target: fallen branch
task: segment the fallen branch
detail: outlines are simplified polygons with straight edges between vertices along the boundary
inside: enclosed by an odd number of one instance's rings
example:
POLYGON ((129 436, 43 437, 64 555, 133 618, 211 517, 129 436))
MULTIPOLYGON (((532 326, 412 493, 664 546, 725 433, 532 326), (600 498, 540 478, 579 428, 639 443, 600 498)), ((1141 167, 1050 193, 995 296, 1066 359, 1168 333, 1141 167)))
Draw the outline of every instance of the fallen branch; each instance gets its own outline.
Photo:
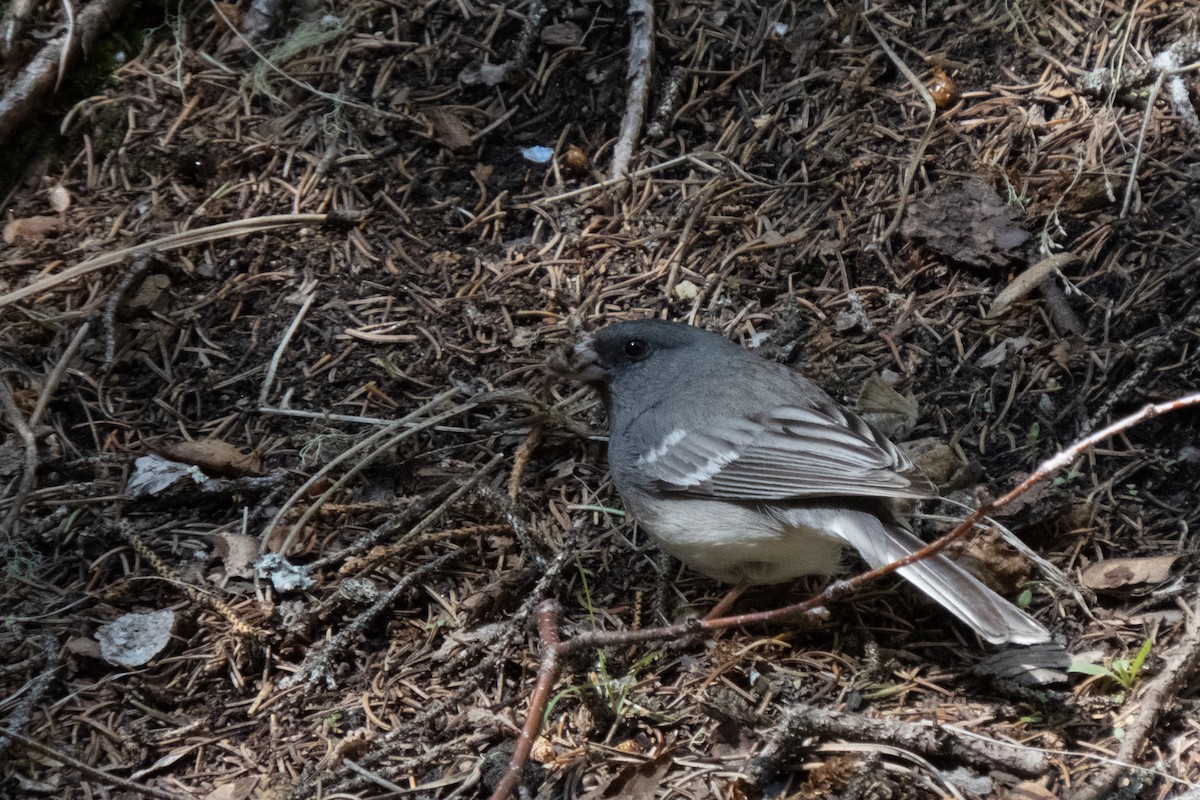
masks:
POLYGON ((760 783, 770 780, 777 771, 779 762, 808 736, 835 737, 853 742, 889 744, 925 757, 945 758, 990 770, 1000 769, 1023 777, 1037 777, 1046 773, 1050 760, 1043 752, 1012 743, 974 736, 962 736, 952 729, 932 723, 874 719, 858 715, 825 710, 801 703, 784 709, 771 742, 754 761, 749 773, 760 783))
POLYGON ((630 0, 628 14, 630 22, 630 40, 627 71, 627 91, 625 108, 618 139, 614 147, 610 172, 610 179, 621 179, 628 171, 634 146, 641 130, 649 92, 651 63, 653 52, 653 36, 655 25, 654 9, 652 0, 630 0))
POLYGON ((815 624, 825 617, 829 603, 858 592, 865 586, 944 549, 972 529, 978 522, 1004 508, 1055 472, 1071 464, 1087 450, 1138 424, 1171 411, 1200 404, 1200 391, 1174 400, 1147 406, 1083 438, 1044 461, 1020 484, 996 500, 984 500, 973 513, 946 535, 904 558, 846 580, 833 582, 822 592, 802 602, 772 610, 717 618, 693 619, 673 625, 635 630, 585 632, 567 640, 559 639, 560 604, 552 599, 541 604, 537 616, 542 658, 524 725, 515 745, 508 769, 492 793, 491 800, 506 800, 519 786, 565 657, 582 650, 668 640, 714 633, 728 628, 772 622, 815 624))

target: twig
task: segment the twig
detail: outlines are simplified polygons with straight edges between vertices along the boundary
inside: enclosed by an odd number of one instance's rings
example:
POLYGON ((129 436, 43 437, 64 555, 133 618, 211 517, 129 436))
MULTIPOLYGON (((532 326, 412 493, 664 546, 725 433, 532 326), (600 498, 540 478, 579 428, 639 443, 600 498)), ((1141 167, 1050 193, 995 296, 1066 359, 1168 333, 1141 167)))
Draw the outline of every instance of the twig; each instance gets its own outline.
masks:
POLYGON ((1080 89, 1096 97, 1110 97, 1118 92, 1129 91, 1149 86, 1141 127, 1131 163, 1119 218, 1126 218, 1130 207, 1151 114, 1164 84, 1169 85, 1169 97, 1177 113, 1192 132, 1200 134, 1200 121, 1181 74, 1196 67, 1187 63, 1200 57, 1200 39, 1176 42, 1155 56, 1149 64, 1122 72, 1111 69, 1098 69, 1084 75, 1079 81, 1080 89))
POLYGON ((627 173, 634 146, 641 130, 649 90, 655 21, 653 0, 630 0, 628 14, 630 25, 630 39, 627 72, 627 91, 625 108, 618 139, 613 150, 610 178, 615 179, 623 177, 627 173))
POLYGON ((12 499, 10 509, 0 524, 0 532, 6 531, 10 534, 15 534, 18 517, 24 505, 25 500, 33 485, 38 465, 38 457, 35 431, 72 358, 88 333, 89 324, 85 322, 78 330, 45 380, 37 401, 28 421, 24 420, 15 404, 8 381, 0 377, 0 402, 7 418, 24 445, 25 464, 20 484, 12 499))
POLYGON ((514 463, 509 483, 508 494, 509 500, 515 502, 520 492, 522 475, 540 439, 541 425, 535 423, 531 428, 514 455, 514 463))
POLYGON ((35 0, 14 0, 7 7, 0 22, 0 55, 6 60, 10 59, 12 55, 11 51, 15 43, 24 33, 29 17, 37 4, 35 0))
POLYGON ((672 158, 660 163, 648 166, 617 178, 612 178, 565 192, 541 198, 529 204, 530 207, 539 208, 599 191, 603 191, 623 183, 630 178, 639 178, 665 170, 685 163, 712 174, 718 174, 720 169, 706 162, 706 158, 722 162, 740 177, 755 185, 774 188, 776 184, 763 180, 752 175, 726 155, 710 151, 696 151, 672 158))
POLYGON ((323 677, 329 688, 334 688, 331 666, 333 659, 348 647, 370 622, 374 620, 396 601, 400 594, 418 580, 444 565, 452 559, 462 555, 465 551, 457 550, 446 553, 423 565, 406 573, 390 590, 382 595, 370 606, 349 623, 339 629, 336 635, 310 650, 300 670, 281 681, 280 686, 284 689, 303 683, 310 687, 323 677))
POLYGON ((71 361, 89 332, 90 323, 84 322, 76 332, 51 371, 45 381, 29 420, 29 428, 36 430, 44 413, 71 361))
POLYGON ((0 375, 0 405, 10 425, 21 440, 24 451, 24 466, 22 475, 8 512, 0 523, 0 535, 15 537, 17 520, 35 478, 38 461, 35 436, 16 405, 8 379, 0 375))
MULTIPOLYGON (((343 462, 351 458, 359 452, 375 446, 380 441, 402 427, 404 423, 413 422, 429 411, 437 407, 460 391, 457 386, 442 392, 403 418, 378 431, 332 459, 302 484, 280 508, 272 520, 263 530, 260 551, 264 553, 271 534, 298 500, 306 495, 310 489, 343 462)), ((285 542, 288 547, 297 534, 298 526, 294 525, 285 542)), ((287 547, 282 547, 280 552, 286 554, 287 547)), ((312 516, 307 514, 305 520, 312 516)), ((416 430, 415 426, 408 430, 416 430)))
POLYGON ((1200 298, 1165 334, 1157 336, 1148 344, 1144 346, 1134 369, 1115 389, 1108 393, 1097 411, 1091 415, 1082 427, 1082 433, 1088 433, 1103 421, 1116 405, 1123 402, 1132 394, 1145 388, 1147 375, 1162 362, 1165 357, 1178 350, 1185 341, 1191 341, 1194 335, 1191 331, 1200 325, 1200 298))
POLYGON ((1137 141, 1132 158, 1123 198, 1122 206, 1118 217, 1122 219, 1127 216, 1131 204, 1133 191, 1136 184, 1136 177, 1142 156, 1146 136, 1154 105, 1166 79, 1166 72, 1159 72, 1150 89, 1137 141))
POLYGON ((660 138, 665 135, 670 118, 676 109, 677 101, 687 73, 682 67, 676 66, 669 72, 666 83, 659 92, 660 100, 651 123, 647 126, 647 135, 653 138, 660 138))
MULTIPOLYGON (((1115 757, 1117 761, 1131 763, 1137 758, 1159 718, 1173 700, 1185 682, 1191 678, 1200 662, 1200 591, 1193 596, 1185 635, 1160 673, 1146 683, 1140 695, 1138 709, 1131 719, 1123 725, 1124 735, 1115 757)), ((1128 770, 1121 764, 1109 764, 1090 776, 1071 794, 1071 800, 1098 800, 1109 796, 1115 784, 1128 770)))
POLYGON ((904 558, 845 580, 832 583, 823 591, 805 601, 773 610, 718 618, 694 620, 672 625, 637 630, 585 632, 565 641, 559 641, 558 630, 559 605, 556 600, 543 603, 538 610, 538 624, 542 650, 542 661, 521 734, 516 743, 508 769, 491 796, 492 800, 506 800, 519 785, 534 741, 539 733, 547 702, 565 656, 585 649, 668 640, 748 625, 780 621, 814 623, 826 614, 826 605, 857 592, 868 584, 939 552, 973 528, 978 522, 1008 505, 1055 472, 1072 463, 1087 450, 1140 423, 1168 412, 1200 404, 1200 391, 1171 401, 1149 405, 1080 440, 1041 463, 1025 480, 996 500, 982 502, 978 508, 948 534, 904 558))
POLYGON ((533 44, 542 28, 549 12, 549 8, 545 0, 533 0, 523 22, 522 28, 515 41, 509 59, 499 64, 484 63, 468 66, 459 72, 459 80, 466 86, 482 84, 490 86, 497 86, 513 78, 528 60, 533 44))
POLYGON ((121 302, 126 294, 153 263, 148 254, 143 254, 136 258, 130 268, 123 277, 106 302, 103 318, 105 348, 104 355, 106 365, 111 366, 115 357, 116 347, 116 318, 121 302))
POLYGON ((28 121, 43 110, 43 103, 56 87, 63 69, 75 56, 66 54, 72 49, 72 42, 78 42, 77 53, 88 49, 107 31, 123 11, 129 0, 95 0, 84 5, 77 18, 71 17, 66 32, 46 43, 14 79, 8 82, 0 98, 0 145, 19 132, 28 121))
POLYGON ((259 395, 259 405, 265 405, 276 375, 280 361, 290 341, 316 298, 315 289, 310 289, 305 295, 302 303, 291 323, 281 338, 270 361, 259 395))
MULTIPOLYGON (((507 617, 496 635, 483 637, 437 667, 435 679, 453 676, 456 686, 450 694, 431 703, 425 710, 386 733, 377 747, 360 759, 361 766, 373 767, 390 758, 395 751, 410 744, 416 731, 425 730, 431 721, 445 718, 458 708, 464 698, 474 693, 497 671, 510 644, 527 629, 527 621, 545 597, 561 579, 561 573, 566 566, 573 564, 584 535, 581 531, 566 543, 545 568, 538 582, 517 610, 507 617)), ((362 784, 346 776, 347 770, 343 768, 338 773, 325 777, 319 786, 329 795, 354 791, 362 784)), ((300 800, 317 794, 311 781, 289 794, 287 800, 300 800)), ((416 765, 415 761, 410 760, 402 762, 416 765)))
MULTIPOLYGON (((27 725, 60 666, 60 657, 58 641, 52 636, 47 635, 43 640, 41 657, 42 671, 28 684, 28 691, 8 717, 6 723, 12 730, 20 731, 27 725)), ((12 739, 0 731, 0 754, 4 754, 12 739)))
POLYGON ((75 24, 76 24, 74 7, 71 0, 62 0, 67 26, 65 33, 65 38, 59 58, 58 67, 53 93, 57 93, 60 88, 70 60, 73 45, 75 38, 75 24))
MULTIPOLYGON (((341 570, 343 574, 350 572, 358 573, 381 561, 393 558, 409 549, 415 540, 447 512, 451 507, 472 490, 504 460, 504 453, 498 453, 440 502, 438 506, 428 513, 397 540, 389 544, 379 554, 373 553, 368 558, 346 564, 341 570)), ((373 536, 368 536, 335 554, 322 558, 309 567, 314 570, 320 567, 346 558, 353 553, 363 551, 365 542, 378 540, 373 536)))
POLYGON ((262 628, 257 628, 243 620, 240 614, 218 596, 198 588, 181 576, 179 572, 157 555, 149 546, 128 520, 123 520, 117 523, 116 530, 125 538, 136 553, 148 563, 162 577, 181 589, 192 601, 201 606, 208 608, 226 620, 237 634, 248 639, 259 641, 266 641, 272 638, 272 634, 262 628))
POLYGON ((269 54, 264 53, 241 32, 239 25, 231 20, 217 0, 210 0, 210 4, 216 17, 220 19, 229 31, 244 44, 267 69, 297 87, 338 107, 347 107, 361 110, 385 119, 391 119, 415 124, 419 124, 417 120, 407 115, 378 108, 355 100, 350 96, 322 91, 310 83, 301 80, 290 74, 273 62, 269 54))

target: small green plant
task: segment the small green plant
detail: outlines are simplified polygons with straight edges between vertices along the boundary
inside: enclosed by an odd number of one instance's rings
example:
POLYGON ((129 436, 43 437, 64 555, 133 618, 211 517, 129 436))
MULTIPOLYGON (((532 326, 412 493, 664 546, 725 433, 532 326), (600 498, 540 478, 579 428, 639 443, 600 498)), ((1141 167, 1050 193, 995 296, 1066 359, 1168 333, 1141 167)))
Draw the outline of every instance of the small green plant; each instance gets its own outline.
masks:
MULTIPOLYGON (((649 713, 649 709, 645 708, 629 697, 639 681, 638 675, 661 657, 664 651, 656 649, 649 650, 630 666, 624 676, 614 676, 608 667, 606 651, 598 649, 595 670, 589 674, 589 680, 561 691, 550 700, 543 718, 543 724, 550 719, 554 709, 563 698, 592 691, 601 705, 609 709, 614 719, 620 719, 632 708, 641 713, 649 713)), ((582 585, 582 604, 592 622, 596 622, 596 610, 590 590, 587 571, 577 557, 575 561, 582 585)))
POLYGON ((1147 639, 1133 658, 1113 658, 1107 666, 1089 662, 1075 662, 1068 668, 1068 672, 1107 677, 1117 684, 1125 692, 1129 692, 1137 681, 1144 664, 1152 649, 1153 643, 1152 639, 1147 639))
POLYGON ((1052 480, 1052 484, 1056 487, 1062 486, 1080 476, 1082 473, 1071 468, 1066 476, 1057 476, 1052 480))

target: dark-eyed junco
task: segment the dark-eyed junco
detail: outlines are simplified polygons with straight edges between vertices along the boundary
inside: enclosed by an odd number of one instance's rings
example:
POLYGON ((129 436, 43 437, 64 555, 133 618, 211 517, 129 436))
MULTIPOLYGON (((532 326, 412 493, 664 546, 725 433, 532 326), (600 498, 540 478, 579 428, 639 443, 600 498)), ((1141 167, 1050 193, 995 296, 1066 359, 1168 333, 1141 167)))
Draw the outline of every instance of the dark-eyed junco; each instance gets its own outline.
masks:
MULTIPOLYGON (((598 386, 610 417, 609 460, 614 483, 632 517, 665 549, 690 567, 717 580, 738 585, 779 583, 801 575, 830 575, 842 570, 844 546, 853 547, 871 567, 887 564, 924 546, 896 519, 889 499, 935 497, 936 490, 889 440, 856 415, 839 406, 821 388, 786 366, 765 360, 718 335, 678 323, 646 320, 613 323, 587 338, 576 349, 576 376, 598 386)), ((900 570, 900 574, 990 642, 1030 644, 1048 640, 1049 634, 1040 624, 940 553, 900 570)))

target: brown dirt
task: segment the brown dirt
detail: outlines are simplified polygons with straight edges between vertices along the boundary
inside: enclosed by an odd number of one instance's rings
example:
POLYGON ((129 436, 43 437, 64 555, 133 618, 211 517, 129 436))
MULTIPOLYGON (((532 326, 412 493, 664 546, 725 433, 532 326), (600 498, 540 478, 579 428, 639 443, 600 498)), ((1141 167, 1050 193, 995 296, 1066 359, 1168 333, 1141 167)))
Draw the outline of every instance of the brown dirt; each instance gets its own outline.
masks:
MULTIPOLYGON (((661 580, 653 548, 623 520, 604 469, 602 413, 589 393, 550 378, 541 366, 579 330, 616 317, 667 315, 763 344, 851 404, 868 375, 885 372, 920 403, 915 437, 937 437, 955 446, 990 491, 1006 488, 1085 429, 1199 386, 1196 137, 1161 99, 1140 142, 1141 108, 1080 93, 1075 80, 1094 67, 1139 65, 1174 42, 1196 38, 1199 16, 1183 2, 1136 9, 1105 2, 887 5, 864 18, 860 4, 659 4, 650 122, 674 67, 683 80, 660 137, 643 136, 629 181, 599 189, 624 107, 624 4, 578 0, 551 9, 546 22, 579 26, 580 46, 534 44, 508 84, 464 86, 462 70, 511 58, 529 4, 366 2, 334 9, 347 29, 268 72, 273 98, 245 80, 256 60, 203 4, 180 26, 157 29, 109 86, 72 111, 54 157, 31 163, 2 206, 8 220, 57 215, 58 230, 0 248, 0 294, 28 286, 86 260, 185 230, 277 214, 349 212, 334 223, 253 232, 118 262, 0 308, 0 358, 16 409, 27 420, 56 365, 67 368, 37 426, 38 471, 5 541, 0 717, 54 750, 133 783, 196 798, 374 796, 457 797, 483 795, 522 721, 538 659, 529 614, 539 598, 560 598, 571 626, 632 627, 711 606, 721 588, 671 564, 661 580), (992 187, 1031 238, 974 266, 941 255, 936 219, 889 231, 902 196, 909 208, 945 180, 975 177, 992 187), (252 451, 262 465, 218 459, 213 484, 135 500, 124 495, 135 459, 185 439, 212 438, 252 451), (288 594, 236 573, 218 549, 231 533, 266 538, 272 550, 318 498, 324 503, 297 533, 290 560, 311 566, 312 587, 288 594), (114 668, 90 649, 98 627, 129 612, 168 608, 178 615, 172 642, 145 667, 114 668), (477 403, 390 445, 341 487, 349 460, 288 504, 294 490, 340 453, 381 428, 324 414, 394 421, 457 386, 416 422, 475 398, 477 403), (1012 277, 1051 252, 1073 253, 1063 311, 1036 291, 994 320, 984 314, 1012 277), (868 20, 925 84, 943 69, 962 95, 932 122, 917 91, 872 34, 868 20), (590 167, 530 164, 520 147, 581 148, 590 167), (286 681, 340 633, 318 676, 287 689, 286 681), (58 664, 26 718, 17 720, 23 686, 58 664), (1131 212, 1119 214, 1134 151, 1143 148, 1131 212), (378 615, 352 626, 379 593, 401 591, 378 615), (341 551, 375 530, 378 548, 350 559, 341 551), (478 484, 430 517, 443 498, 475 475, 478 484), (70 193, 67 211, 50 207, 54 186, 70 193), (69 362, 63 355, 85 321, 90 325, 69 362), (1020 351, 980 360, 1007 341, 1020 351)), ((1103 680, 1078 676, 1059 694, 1015 696, 970 674, 981 649, 943 615, 889 584, 842 604, 817 631, 740 630, 718 640, 595 653, 568 669, 537 748, 542 796, 744 797, 746 764, 763 747, 782 704, 803 701, 899 720, 937 720, 1061 753, 1054 791, 1087 777, 1137 704, 1103 680)), ((1200 456, 1196 414, 1181 413, 1142 425, 1076 465, 1066 479, 1006 523, 1068 576, 1102 558, 1183 553, 1168 583, 1077 602, 1045 581, 1032 582, 1031 611, 1076 651, 1119 658, 1153 637, 1152 672, 1184 630, 1179 604, 1195 595, 1200 456)), ((130 795, 17 744, 0 767, 0 796, 85 798, 130 795)), ((1168 797, 1181 781, 1200 781, 1194 720, 1168 709, 1143 751, 1145 797, 1168 797)), ((809 749, 764 790, 775 796, 833 796, 851 783, 842 754, 809 749)), ((885 753, 874 791, 901 797, 940 797, 942 774, 885 753)), ((19 496, 25 449, 9 417, 0 444, 1 516, 19 496)), ((780 593, 749 593, 745 607, 768 607, 780 593)))

